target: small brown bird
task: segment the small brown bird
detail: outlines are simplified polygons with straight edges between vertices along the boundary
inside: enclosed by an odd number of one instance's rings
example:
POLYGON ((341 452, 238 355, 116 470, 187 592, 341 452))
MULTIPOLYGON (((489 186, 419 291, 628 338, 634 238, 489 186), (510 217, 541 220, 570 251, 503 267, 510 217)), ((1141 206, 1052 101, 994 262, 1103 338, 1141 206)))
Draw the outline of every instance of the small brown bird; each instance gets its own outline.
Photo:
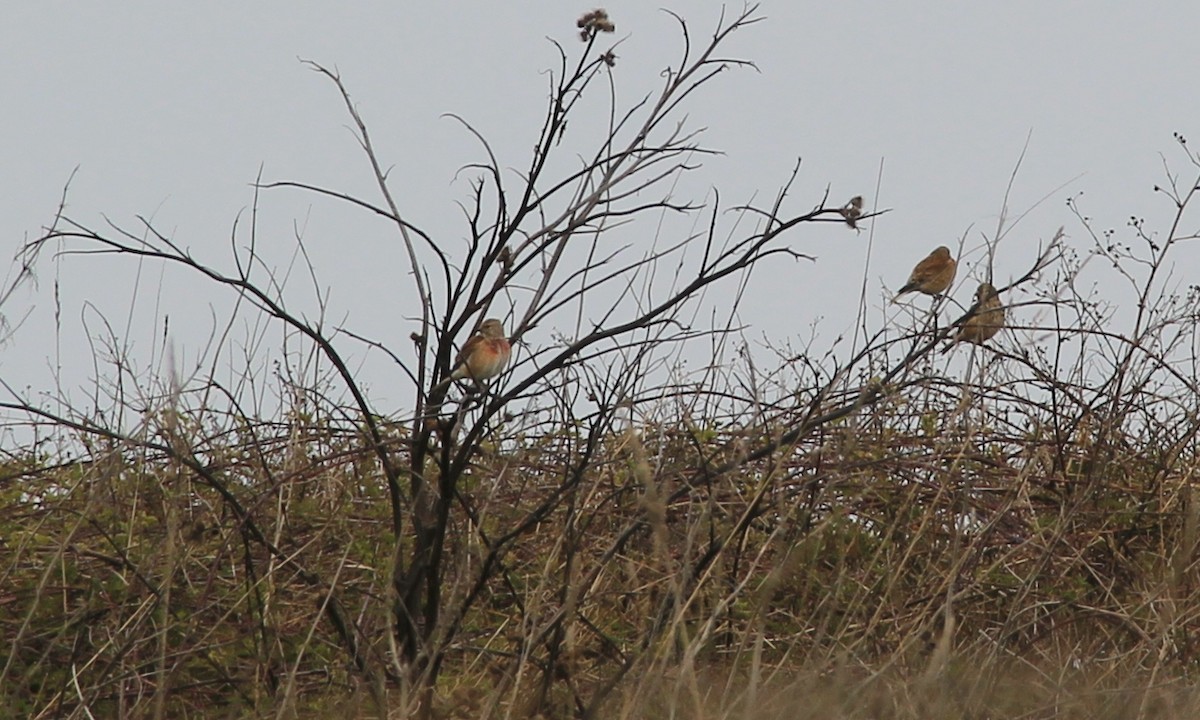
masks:
POLYGON ((477 332, 466 342, 457 355, 453 372, 435 387, 440 388, 454 381, 469 378, 479 383, 499 375, 507 365, 511 357, 511 345, 505 334, 502 322, 494 317, 482 321, 477 332))
POLYGON ((989 283, 984 282, 979 285, 975 294, 976 312, 959 327, 957 333, 943 352, 949 351, 956 342, 968 342, 981 345, 997 334, 1005 325, 1005 310, 996 289, 989 283))
POLYGON ((957 267, 957 263, 947 246, 939 246, 916 265, 912 271, 906 284, 896 293, 896 297, 893 302, 906 293, 915 291, 932 296, 939 295, 949 288, 955 278, 957 267))
POLYGON ((862 217, 863 200, 863 196, 855 196, 845 205, 837 210, 842 216, 847 224, 850 228, 857 229, 857 220, 862 217))

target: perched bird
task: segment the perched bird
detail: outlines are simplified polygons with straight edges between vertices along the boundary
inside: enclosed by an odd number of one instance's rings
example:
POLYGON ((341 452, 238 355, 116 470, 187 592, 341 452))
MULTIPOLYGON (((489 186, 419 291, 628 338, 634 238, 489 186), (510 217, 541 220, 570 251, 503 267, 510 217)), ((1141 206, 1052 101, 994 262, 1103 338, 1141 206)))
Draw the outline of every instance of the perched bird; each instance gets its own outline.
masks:
POLYGON ((838 210, 850 228, 857 229, 857 220, 862 217, 863 200, 862 196, 854 196, 849 202, 838 210))
POLYGON ((939 246, 915 266, 911 273, 907 282, 896 294, 896 299, 909 292, 916 291, 931 296, 935 296, 940 294, 950 287, 956 275, 957 263, 947 246, 939 246))
POLYGON ((957 333, 943 352, 949 351, 956 342, 968 342, 980 345, 997 334, 1005 325, 1005 310, 996 290, 990 283, 985 282, 980 284, 975 293, 976 311, 958 329, 957 333))
POLYGON ((494 317, 483 321, 474 335, 466 342, 457 355, 453 372, 438 385, 439 389, 454 381, 469 378, 479 383, 499 375, 507 365, 511 357, 511 345, 505 334, 502 322, 494 317))

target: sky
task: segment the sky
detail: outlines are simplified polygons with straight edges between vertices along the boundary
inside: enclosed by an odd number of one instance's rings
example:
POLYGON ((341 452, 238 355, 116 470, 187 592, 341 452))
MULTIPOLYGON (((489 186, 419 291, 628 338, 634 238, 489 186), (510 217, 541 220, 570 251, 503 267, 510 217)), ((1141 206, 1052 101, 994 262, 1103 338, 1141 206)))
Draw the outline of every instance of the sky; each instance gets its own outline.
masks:
MULTIPOLYGON (((863 277, 872 326, 898 321, 886 299, 933 246, 966 240, 959 301, 969 303, 972 283, 962 280, 980 257, 981 237, 994 234, 1015 167, 1021 162, 1008 199, 1010 220, 1023 215, 1001 245, 993 272, 1002 281, 1020 274, 1060 225, 1083 248, 1088 238, 1065 202, 1072 197, 1100 229, 1120 228, 1135 214, 1164 231, 1172 210, 1153 186, 1164 181, 1164 165, 1187 178, 1193 172, 1171 135, 1200 132, 1200 94, 1195 93, 1195 34, 1200 10, 1194 3, 963 2, 825 3, 764 1, 758 11, 765 19, 731 37, 724 54, 754 62, 755 68, 732 69, 705 87, 686 108, 689 125, 704 128, 703 145, 720 150, 682 188, 703 202, 719 189, 724 204, 770 201, 800 160, 794 210, 815 206, 826 190, 839 202, 859 193, 886 213, 860 234, 832 225, 804 228, 786 241, 818 261, 773 263, 755 274, 737 316, 756 345, 802 343, 815 331, 828 342, 853 325, 863 277)), ((546 1, 437 3, 268 1, 179 4, 129 0, 118 14, 102 3, 23 3, 6 9, 0 37, 8 61, 0 82, 0 163, 6 180, 0 198, 0 254, 9 259, 51 220, 68 179, 67 214, 88 225, 133 228, 142 216, 198 257, 230 268, 231 231, 252 208, 254 179, 309 182, 377 200, 372 176, 335 88, 301 61, 312 60, 339 71, 372 133, 405 217, 453 247, 466 236, 458 203, 468 198, 469 181, 459 169, 484 157, 480 146, 447 112, 463 117, 488 139, 504 167, 524 168, 543 115, 556 42, 577 53, 574 19, 592 6, 546 1)), ((111 333, 140 368, 163 363, 161 317, 171 315, 170 340, 181 357, 197 357, 220 329, 231 299, 186 274, 107 257, 68 256, 40 265, 37 284, 19 290, 0 311, 17 328, 0 348, 0 379, 30 397, 57 390, 85 399, 97 349, 111 333)), ((406 283, 404 258, 390 228, 367 214, 299 192, 276 190, 263 195, 258 209, 263 256, 300 297, 328 296, 328 318, 405 349, 415 310, 398 285, 406 283), (300 235, 320 278, 313 281, 295 265, 295 237, 300 235)), ((659 86, 661 70, 680 56, 681 34, 664 6, 685 17, 698 41, 742 5, 693 0, 679 3, 608 2, 619 60, 613 70, 618 103, 627 105, 659 86)), ((385 366, 365 376, 384 402, 403 402, 385 366)), ((733 284, 708 297, 713 303, 732 302, 733 284)), ((553 328, 545 328, 528 342, 552 343, 553 328)), ((587 145, 585 122, 574 138, 587 145)))

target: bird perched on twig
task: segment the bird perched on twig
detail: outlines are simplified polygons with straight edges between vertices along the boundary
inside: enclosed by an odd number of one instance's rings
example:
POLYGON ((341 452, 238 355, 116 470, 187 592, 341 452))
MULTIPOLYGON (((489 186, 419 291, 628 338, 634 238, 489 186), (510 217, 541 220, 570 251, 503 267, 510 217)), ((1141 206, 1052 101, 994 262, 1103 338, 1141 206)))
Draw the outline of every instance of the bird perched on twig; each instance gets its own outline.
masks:
POLYGON ((955 278, 957 267, 957 263, 947 246, 939 246, 917 264, 912 271, 906 284, 897 292, 893 302, 906 293, 915 291, 932 296, 939 295, 949 288, 955 278))
POLYGON ((511 357, 511 345, 505 334, 502 322, 498 319, 490 318, 483 321, 476 332, 462 347, 455 360, 455 368, 449 376, 441 381, 434 389, 440 389, 454 381, 469 378, 479 384, 500 374, 507 365, 511 357))
POLYGON ((984 282, 979 285, 975 294, 975 312, 959 327, 956 335, 942 352, 948 352, 957 342, 968 342, 981 345, 998 333, 1005 325, 1005 310, 996 289, 990 283, 984 282))
POLYGON ((848 226, 853 229, 857 229, 857 220, 863 216, 863 196, 854 196, 847 204, 837 210, 842 216, 848 226))

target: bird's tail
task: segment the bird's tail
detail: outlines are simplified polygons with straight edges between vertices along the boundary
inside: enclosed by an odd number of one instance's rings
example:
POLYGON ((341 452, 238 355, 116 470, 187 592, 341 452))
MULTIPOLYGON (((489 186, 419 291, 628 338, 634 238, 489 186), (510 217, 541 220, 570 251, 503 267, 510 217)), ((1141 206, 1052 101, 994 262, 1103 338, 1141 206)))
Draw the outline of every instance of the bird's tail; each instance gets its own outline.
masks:
POLYGON ((914 290, 916 285, 909 283, 902 287, 894 296, 891 302, 894 304, 898 302, 902 296, 914 290))

